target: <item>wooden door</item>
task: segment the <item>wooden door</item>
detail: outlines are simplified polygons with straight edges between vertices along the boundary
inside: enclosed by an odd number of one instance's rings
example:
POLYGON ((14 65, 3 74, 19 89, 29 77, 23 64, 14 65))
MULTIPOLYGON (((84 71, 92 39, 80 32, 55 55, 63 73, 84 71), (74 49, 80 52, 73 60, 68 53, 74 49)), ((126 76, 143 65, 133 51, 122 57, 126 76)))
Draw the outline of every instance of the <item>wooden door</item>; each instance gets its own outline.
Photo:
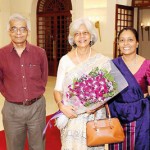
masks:
POLYGON ((150 0, 132 0, 132 6, 137 7, 149 7, 150 5, 150 0))
POLYGON ((68 1, 66 0, 67 1, 56 0, 46 1, 42 0, 44 1, 40 1, 39 5, 40 11, 38 14, 37 12, 37 41, 38 45, 46 50, 48 60, 49 74, 51 76, 56 76, 58 64, 61 57, 67 53, 71 48, 68 42, 69 27, 71 20, 70 7, 66 7, 69 5, 64 3, 68 1), (43 10, 41 11, 41 9, 43 6, 43 10))
POLYGON ((119 31, 125 27, 129 27, 127 26, 133 27, 134 25, 134 7, 121 5, 116 4, 116 13, 115 28, 116 33, 115 38, 115 47, 114 54, 114 58, 120 56, 121 54, 119 48, 118 50, 118 46, 117 42, 118 44, 117 38, 119 31))

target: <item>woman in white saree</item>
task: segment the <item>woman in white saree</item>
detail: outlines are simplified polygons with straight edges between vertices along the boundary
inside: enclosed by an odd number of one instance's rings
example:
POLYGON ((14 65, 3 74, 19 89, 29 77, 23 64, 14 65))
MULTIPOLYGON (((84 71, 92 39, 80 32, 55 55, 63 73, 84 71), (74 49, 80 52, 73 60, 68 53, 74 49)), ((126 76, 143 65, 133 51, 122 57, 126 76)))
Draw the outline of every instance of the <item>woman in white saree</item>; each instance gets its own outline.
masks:
MULTIPOLYGON (((92 46, 97 40, 97 33, 94 26, 88 19, 84 18, 80 18, 71 23, 70 28, 69 35, 68 39, 71 46, 73 46, 73 49, 61 58, 59 64, 56 83, 54 91, 54 97, 57 104, 61 112, 68 118, 69 118, 68 122, 65 127, 64 127, 60 129, 62 146, 61 150, 105 150, 104 145, 99 146, 95 147, 87 147, 86 142, 86 125, 87 121, 93 119, 93 114, 95 110, 88 110, 84 113, 80 114, 77 115, 76 110, 76 108, 68 104, 69 98, 68 100, 67 94, 68 86, 72 84, 75 78, 79 78, 86 74, 89 74, 93 68, 98 67, 96 66, 101 67, 104 63, 110 60, 109 58, 102 55, 92 48, 92 46)), ((103 107, 98 111, 97 116, 99 118, 105 118, 106 116, 105 110, 103 107)))

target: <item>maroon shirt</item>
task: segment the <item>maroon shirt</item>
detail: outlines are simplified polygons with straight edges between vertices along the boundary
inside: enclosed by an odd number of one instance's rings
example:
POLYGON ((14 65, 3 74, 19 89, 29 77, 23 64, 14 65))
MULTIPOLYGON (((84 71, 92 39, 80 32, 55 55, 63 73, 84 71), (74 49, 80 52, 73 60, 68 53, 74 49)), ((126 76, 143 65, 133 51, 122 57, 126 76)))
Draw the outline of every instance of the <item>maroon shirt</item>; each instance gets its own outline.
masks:
POLYGON ((5 98, 7 100, 13 102, 21 102, 35 98, 36 98, 43 94, 45 90, 46 82, 47 84, 48 72, 48 66, 47 57, 45 52, 42 48, 32 45, 27 42, 27 44, 26 49, 25 49, 20 58, 19 56, 14 48, 12 43, 0 49, 0 91, 5 98))

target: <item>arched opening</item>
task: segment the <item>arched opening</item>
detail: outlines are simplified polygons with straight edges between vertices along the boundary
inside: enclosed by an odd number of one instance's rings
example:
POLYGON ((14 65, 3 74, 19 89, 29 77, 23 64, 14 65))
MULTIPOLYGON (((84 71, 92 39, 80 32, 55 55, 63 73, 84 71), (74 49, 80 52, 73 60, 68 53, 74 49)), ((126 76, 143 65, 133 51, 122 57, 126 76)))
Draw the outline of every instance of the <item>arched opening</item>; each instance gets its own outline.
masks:
POLYGON ((71 20, 71 15, 70 10, 72 10, 71 0, 40 0, 38 1, 37 10, 37 45, 45 49, 47 54, 48 61, 49 67, 49 75, 51 76, 55 76, 57 71, 58 63, 61 57, 68 52, 71 48, 67 40, 69 32, 69 27, 71 20))

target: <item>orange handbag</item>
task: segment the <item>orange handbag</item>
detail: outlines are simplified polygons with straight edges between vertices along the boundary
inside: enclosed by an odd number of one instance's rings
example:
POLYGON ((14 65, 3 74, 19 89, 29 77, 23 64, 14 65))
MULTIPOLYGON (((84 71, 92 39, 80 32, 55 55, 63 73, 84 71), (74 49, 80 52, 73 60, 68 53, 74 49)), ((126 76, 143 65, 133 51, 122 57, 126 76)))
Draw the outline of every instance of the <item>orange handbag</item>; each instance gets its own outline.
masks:
POLYGON ((108 118, 96 120, 95 118, 96 116, 96 112, 95 115, 94 120, 87 122, 86 128, 86 132, 87 146, 96 146, 105 144, 116 143, 123 142, 125 138, 123 129, 118 119, 119 118, 111 118, 110 111, 108 105, 109 104, 105 104, 106 111, 108 116, 108 118))

